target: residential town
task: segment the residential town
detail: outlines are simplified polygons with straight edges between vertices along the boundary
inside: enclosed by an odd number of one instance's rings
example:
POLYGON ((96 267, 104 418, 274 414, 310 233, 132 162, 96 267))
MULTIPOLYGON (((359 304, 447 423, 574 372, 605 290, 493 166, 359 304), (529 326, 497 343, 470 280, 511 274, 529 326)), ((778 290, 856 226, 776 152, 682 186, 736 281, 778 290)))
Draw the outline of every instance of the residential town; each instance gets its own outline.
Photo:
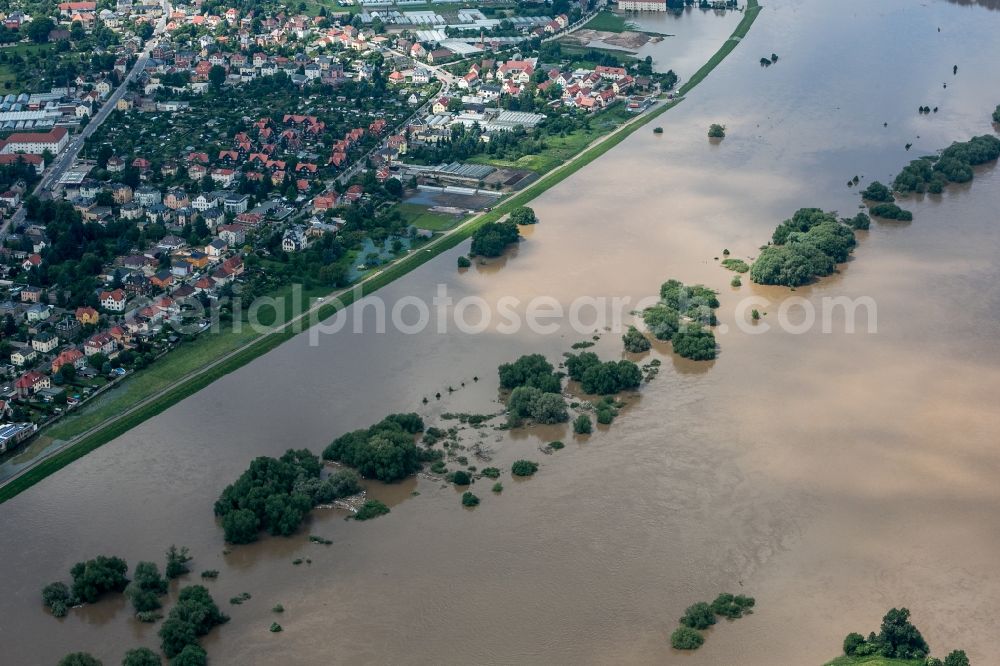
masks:
MULTIPOLYGON (((242 317, 235 304, 297 282, 325 292, 351 284, 529 183, 573 151, 665 98, 678 80, 673 72, 653 73, 650 63, 597 51, 566 55, 557 38, 586 23, 603 5, 592 1, 533 4, 526 10, 504 2, 434 11, 370 3, 298 13, 265 4, 257 9, 202 3, 153 5, 120 0, 110 9, 85 1, 58 4, 49 40, 59 40, 64 26, 79 35, 109 29, 117 38, 109 71, 83 71, 64 87, 8 94, 0 108, 0 210, 4 219, 0 266, 3 375, 0 410, 5 421, 21 425, 0 442, 4 449, 152 363, 169 363, 169 350, 195 341, 212 319, 242 317)), ((18 30, 39 19, 9 11, 7 30, 18 30)))

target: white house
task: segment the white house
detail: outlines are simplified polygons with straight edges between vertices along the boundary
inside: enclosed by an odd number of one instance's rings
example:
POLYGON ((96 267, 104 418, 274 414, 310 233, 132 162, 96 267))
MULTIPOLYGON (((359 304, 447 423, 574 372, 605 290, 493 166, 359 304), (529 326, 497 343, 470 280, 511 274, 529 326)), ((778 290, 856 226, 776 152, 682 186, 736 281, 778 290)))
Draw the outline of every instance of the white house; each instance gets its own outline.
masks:
POLYGON ((121 289, 116 289, 112 291, 103 291, 100 295, 100 301, 101 307, 108 311, 117 312, 124 312, 126 305, 126 297, 125 292, 121 289))

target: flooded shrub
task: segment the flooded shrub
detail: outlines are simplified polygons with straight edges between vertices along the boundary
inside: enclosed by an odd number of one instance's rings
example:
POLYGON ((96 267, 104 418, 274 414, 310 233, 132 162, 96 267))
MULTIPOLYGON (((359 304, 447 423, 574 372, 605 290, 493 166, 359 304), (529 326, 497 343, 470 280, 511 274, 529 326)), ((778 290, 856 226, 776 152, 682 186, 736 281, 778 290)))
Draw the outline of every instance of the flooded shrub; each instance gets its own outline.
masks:
POLYGON ((203 648, 196 644, 192 644, 185 647, 177 657, 171 662, 171 666, 206 666, 208 662, 207 659, 207 654, 203 648))
POLYGON ((651 346, 649 340, 634 326, 630 326, 622 337, 624 348, 626 352, 633 353, 641 353, 649 350, 651 346))
POLYGON ((590 434, 592 431, 592 423, 590 417, 585 414, 581 414, 574 420, 573 427, 575 434, 590 434))
POLYGON ((270 632, 275 633, 281 632, 283 630, 280 624, 273 622, 270 627, 269 630, 270 632))
POLYGON ((611 424, 614 418, 614 413, 610 409, 602 408, 597 410, 597 419, 598 424, 603 425, 607 425, 611 424))
POLYGON ((906 210, 893 203, 883 203, 873 206, 870 210, 871 215, 888 219, 903 221, 912 221, 913 217, 911 211, 906 210))
POLYGON ((726 258, 721 263, 722 266, 730 270, 740 273, 745 273, 749 270, 749 266, 744 260, 733 258, 726 258))
POLYGON ((589 352, 584 352, 578 355, 566 354, 566 367, 571 378, 580 382, 582 390, 587 393, 604 395, 613 394, 626 390, 638 388, 641 382, 641 372, 636 364, 627 360, 601 362, 595 353, 589 352))
POLYGON ((804 285, 816 277, 828 275, 833 272, 835 265, 832 259, 811 243, 795 243, 787 245, 770 245, 764 248, 751 268, 751 280, 757 284, 774 285, 781 285, 793 287, 804 285))
POLYGON ((455 485, 467 485, 471 484, 472 480, 471 476, 466 471, 462 470, 458 470, 450 475, 450 481, 455 485))
POLYGON ((355 520, 363 521, 373 519, 386 514, 391 511, 385 504, 378 500, 372 499, 368 499, 361 507, 354 516, 355 520))
POLYGON ((671 279, 661 285, 660 290, 660 297, 664 304, 677 311, 692 316, 696 309, 702 307, 712 309, 718 308, 720 304, 714 291, 703 285, 688 286, 675 279, 671 279))
POLYGON ((160 597, 167 592, 168 583, 167 579, 161 576, 156 564, 152 562, 140 562, 136 565, 132 580, 125 589, 125 595, 131 602, 136 612, 140 613, 154 611, 161 607, 160 597))
POLYGON ((680 618, 680 622, 683 626, 701 630, 706 629, 716 623, 716 619, 715 614, 709 604, 704 602, 699 602, 688 607, 685 611, 684 615, 680 618))
POLYGON ((179 548, 171 544, 166 553, 165 577, 169 580, 175 579, 181 575, 189 572, 188 564, 192 559, 189 553, 189 549, 183 546, 179 548))
POLYGON ((465 255, 460 255, 457 259, 457 268, 468 268, 471 266, 471 262, 465 255))
POLYGON ((537 471, 539 467, 538 463, 531 461, 521 459, 514 462, 511 467, 511 472, 513 476, 526 477, 530 477, 537 471))
POLYGON ((745 614, 750 613, 755 604, 755 598, 742 595, 735 595, 723 593, 718 595, 711 605, 711 610, 716 614, 731 619, 736 619, 741 617, 745 614))
POLYGON ((679 650, 694 650, 699 648, 704 642, 703 636, 697 631, 688 627, 682 626, 677 629, 672 633, 670 638, 672 647, 679 650))
POLYGON ((77 652, 68 654, 60 660, 58 666, 102 666, 102 662, 88 653, 82 652, 77 652))
POLYGON ((42 591, 42 598, 44 606, 49 609, 53 616, 61 618, 66 616, 69 608, 73 605, 75 601, 69 588, 64 582, 54 582, 45 586, 42 591))
POLYGON ((525 419, 529 418, 540 424, 548 424, 564 422, 569 418, 564 399, 561 394, 544 392, 534 387, 528 386, 519 386, 512 391, 508 400, 508 423, 512 426, 517 426, 525 419))
POLYGON ((719 124, 712 123, 708 131, 708 138, 725 138, 725 127, 719 124))
POLYGON ((177 657, 189 646, 198 647, 197 642, 200 637, 206 635, 212 628, 229 620, 228 616, 221 612, 206 588, 199 585, 192 585, 181 590, 177 603, 171 610, 159 631, 162 652, 169 658, 177 657))
POLYGON ((500 474, 500 470, 495 467, 487 467, 482 470, 481 473, 484 477, 495 479, 499 478, 500 474))
POLYGON ((384 482, 399 481, 420 469, 419 454, 412 436, 423 429, 423 421, 417 414, 397 414, 388 416, 381 422, 368 428, 347 433, 336 439, 323 451, 323 459, 338 461, 355 468, 364 478, 374 478, 384 482))
POLYGON ((856 230, 866 230, 870 228, 870 217, 863 212, 860 212, 852 218, 845 220, 845 223, 852 228, 856 230))
POLYGON ((694 325, 688 325, 677 332, 671 340, 674 352, 682 357, 697 361, 710 360, 716 358, 716 343, 713 332, 706 328, 694 325))
POLYGON ((651 307, 643 311, 643 320, 648 330, 659 340, 669 340, 679 327, 680 320, 680 316, 678 311, 663 304, 659 304, 651 307))
POLYGON ((504 222, 486 222, 473 233, 470 256, 497 257, 503 253, 507 246, 518 242, 520 238, 517 226, 514 222, 508 221, 504 222))
POLYGON ((231 543, 247 543, 257 540, 259 530, 265 529, 274 535, 287 536, 295 532, 313 506, 328 496, 328 491, 321 494, 316 490, 323 484, 305 484, 306 480, 319 480, 322 465, 316 455, 304 449, 296 450, 289 449, 281 458, 257 457, 237 481, 224 489, 214 506, 215 515, 221 518, 226 540, 231 543))
POLYGON ((510 213, 509 218, 510 221, 517 225, 532 225, 538 223, 538 219, 532 208, 526 206, 522 206, 515 209, 510 213))
POLYGON ((471 492, 467 492, 463 493, 461 500, 463 506, 468 507, 473 507, 479 505, 480 499, 475 495, 471 492))
POLYGON ((91 560, 76 563, 71 570, 71 575, 73 580, 71 589, 73 598, 84 603, 94 603, 104 594, 108 592, 123 592, 129 582, 126 576, 128 565, 124 560, 118 557, 98 556, 91 560))
POLYGON ((523 386, 533 387, 543 392, 558 393, 561 389, 561 383, 560 376, 554 372, 553 366, 540 354, 523 355, 512 363, 501 364, 498 369, 500 388, 511 390, 523 386))
POLYGON ((219 570, 206 570, 201 572, 200 576, 204 579, 214 579, 218 578, 219 574, 219 570))
POLYGON ((503 487, 502 483, 498 482, 492 486, 492 492, 499 494, 503 491, 503 487))
POLYGON ((865 189, 861 193, 862 198, 874 202, 889 202, 894 201, 894 197, 890 189, 878 180, 874 181, 865 189))
POLYGON ((143 647, 128 650, 123 657, 122 666, 161 666, 162 662, 158 655, 148 648, 143 647))

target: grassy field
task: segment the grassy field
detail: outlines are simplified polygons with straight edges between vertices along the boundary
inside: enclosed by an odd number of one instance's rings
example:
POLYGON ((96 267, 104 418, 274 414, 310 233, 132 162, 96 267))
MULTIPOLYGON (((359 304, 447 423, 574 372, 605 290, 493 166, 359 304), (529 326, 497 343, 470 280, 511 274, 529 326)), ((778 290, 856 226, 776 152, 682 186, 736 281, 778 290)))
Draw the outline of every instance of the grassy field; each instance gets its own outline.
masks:
POLYGON ((568 44, 564 42, 560 42, 562 55, 569 58, 574 58, 568 65, 569 69, 593 69, 596 63, 577 57, 592 51, 613 56, 626 67, 638 60, 637 56, 628 51, 617 49, 583 46, 576 44, 568 44))
POLYGON ((626 21, 622 15, 613 13, 609 11, 602 11, 585 24, 582 28, 586 29, 619 33, 631 30, 634 26, 626 21))
POLYGON ((478 155, 465 160, 471 163, 484 164, 504 168, 526 169, 541 174, 547 173, 575 156, 592 142, 634 117, 626 111, 622 105, 593 116, 590 129, 580 130, 564 136, 549 136, 544 139, 548 147, 542 153, 523 156, 515 161, 497 158, 487 155, 478 155))
POLYGON ((408 223, 418 228, 434 231, 444 231, 454 228, 464 217, 441 213, 437 213, 429 210, 424 206, 413 204, 399 203, 396 208, 408 223))
MULTIPOLYGON (((50 44, 18 44, 11 46, 0 48, 0 53, 6 54, 7 58, 17 55, 27 59, 44 59, 47 53, 54 47, 50 44)), ((0 64, 0 95, 21 93, 23 85, 18 84, 16 75, 8 63, 4 62, 0 64)))
MULTIPOLYGON (((91 419, 88 409, 44 434, 66 437, 68 432, 85 433, 90 422, 93 429, 72 446, 53 455, 0 488, 0 504, 72 462, 270 350, 294 336, 297 332, 289 326, 265 335, 249 334, 249 341, 242 343, 236 339, 226 339, 224 335, 205 336, 171 353, 170 361, 143 371, 132 379, 136 382, 93 409, 95 416, 91 419), (155 373, 161 373, 146 379, 146 373, 155 373), (102 421, 98 413, 109 420, 102 421)), ((370 294, 467 239, 478 228, 487 222, 496 221, 560 182, 618 145, 632 133, 682 101, 678 98, 644 114, 598 143, 584 150, 572 164, 555 169, 487 213, 479 216, 416 252, 411 252, 366 280, 358 290, 341 293, 339 302, 324 304, 313 318, 321 321, 353 303, 356 297, 370 294)), ((685 92, 689 91, 729 54, 748 31, 759 11, 758 0, 748 0, 748 11, 734 33, 705 66, 680 89, 685 92)), ((581 149, 588 144, 581 135, 561 147, 569 151, 571 142, 578 142, 581 149)), ((316 291, 303 294, 304 303, 321 294, 316 291)), ((596 122, 590 131, 599 135, 596 122)), ((882 666, 904 666, 890 663, 882 666)))

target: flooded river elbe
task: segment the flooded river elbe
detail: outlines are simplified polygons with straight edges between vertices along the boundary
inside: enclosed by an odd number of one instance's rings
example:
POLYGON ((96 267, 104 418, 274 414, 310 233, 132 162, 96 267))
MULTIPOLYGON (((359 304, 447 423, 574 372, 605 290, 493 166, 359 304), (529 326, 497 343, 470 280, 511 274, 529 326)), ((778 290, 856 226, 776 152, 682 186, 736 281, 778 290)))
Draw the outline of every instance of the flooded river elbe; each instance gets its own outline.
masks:
MULTIPOLYGON (((902 203, 915 214, 912 224, 874 223, 840 273, 804 289, 732 287, 716 256, 753 257, 778 222, 803 205, 854 213, 859 200, 848 179, 886 180, 911 158, 993 130, 988 116, 1000 99, 1000 14, 985 3, 773 1, 735 52, 679 106, 657 120, 662 136, 646 128, 532 203, 541 221, 504 263, 456 272, 456 248, 379 292, 388 303, 409 294, 429 301, 443 283, 453 299, 549 296, 566 305, 579 296, 647 297, 668 277, 706 284, 721 291, 719 358, 704 364, 680 361, 658 346, 645 359, 662 358, 663 368, 613 424, 582 440, 560 426, 539 432, 462 431, 468 444, 480 439, 503 469, 522 456, 542 463, 536 477, 519 483, 505 474, 501 497, 476 483, 482 505, 465 511, 455 489, 422 478, 369 491, 392 505, 392 514, 368 523, 345 522, 340 511, 318 510, 296 538, 269 538, 226 554, 211 502, 256 456, 304 446, 318 451, 335 436, 395 412, 497 412, 496 365, 533 351, 554 359, 587 336, 564 328, 554 335, 523 332, 337 334, 313 346, 303 334, 0 506, 0 630, 3 664, 53 664, 68 651, 87 650, 115 665, 128 647, 157 644, 157 625, 137 624, 120 596, 54 619, 42 609, 39 591, 50 580, 66 579, 72 562, 102 553, 157 561, 172 542, 191 547, 195 571, 219 569, 219 580, 206 584, 233 620, 203 640, 215 664, 424 663, 593 663, 817 665, 838 655, 846 632, 876 630, 885 609, 906 605, 937 655, 963 647, 976 665, 1000 663, 995 620, 1000 614, 1000 440, 1000 286, 996 257, 1000 242, 1000 171, 987 166, 971 184, 902 203), (667 640, 685 606, 724 591, 748 593, 758 600, 752 616, 708 630, 704 647, 692 654, 675 653, 667 640), (877 303, 877 333, 846 333, 843 311, 799 334, 777 327, 780 303, 792 296, 821 309, 824 298, 847 296, 877 303), (735 318, 741 299, 759 296, 768 333, 742 333, 735 318), (712 146, 705 133, 713 121, 727 125, 727 139, 712 146), (282 633, 268 632, 276 602, 283 604, 282 633), (566 449, 543 456, 538 444, 559 437, 566 449), (225 602, 242 591, 254 596, 240 607, 225 602), (309 533, 333 539, 329 547, 307 543, 309 533), (781 59, 765 70, 757 62, 774 51, 781 59)), ((607 359, 621 356, 620 336, 605 333, 593 349, 607 359)), ((649 28, 676 34, 696 17, 665 29, 656 18, 649 28)))

